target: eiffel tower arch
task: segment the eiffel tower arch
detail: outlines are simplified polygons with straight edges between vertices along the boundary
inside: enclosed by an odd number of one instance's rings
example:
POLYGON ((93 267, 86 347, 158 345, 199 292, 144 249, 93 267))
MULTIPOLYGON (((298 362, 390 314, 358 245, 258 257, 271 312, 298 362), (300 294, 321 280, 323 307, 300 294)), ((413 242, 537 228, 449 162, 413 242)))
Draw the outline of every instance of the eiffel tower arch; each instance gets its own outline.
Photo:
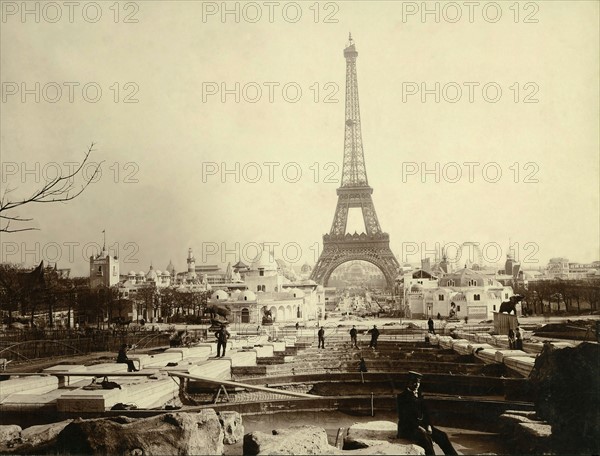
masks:
POLYGON ((346 94, 344 151, 341 185, 337 190, 338 201, 332 225, 329 233, 323 236, 323 249, 310 278, 326 286, 333 271, 343 263, 354 260, 367 261, 380 269, 385 277, 388 288, 392 287, 400 266, 389 246, 389 235, 381 230, 372 199, 373 188, 369 186, 367 177, 362 140, 356 65, 357 52, 350 34, 348 46, 343 50, 346 61, 346 94), (360 207, 366 232, 352 234, 346 233, 349 209, 360 207))

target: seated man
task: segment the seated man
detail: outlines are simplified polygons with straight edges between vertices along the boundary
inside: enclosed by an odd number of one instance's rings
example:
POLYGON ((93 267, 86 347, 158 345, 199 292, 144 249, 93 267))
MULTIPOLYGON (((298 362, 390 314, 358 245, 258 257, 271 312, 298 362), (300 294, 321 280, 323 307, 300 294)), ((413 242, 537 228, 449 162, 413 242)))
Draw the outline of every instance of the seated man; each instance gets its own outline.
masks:
POLYGON ((397 395, 398 429, 397 437, 412 440, 418 445, 424 447, 426 455, 435 455, 433 447, 433 442, 437 443, 446 455, 456 455, 457 453, 445 433, 431 425, 422 395, 419 390, 422 374, 410 371, 406 389, 401 394, 397 395))
POLYGON ((118 353, 117 359, 117 363, 124 363, 128 365, 128 372, 136 372, 139 370, 135 368, 134 361, 129 359, 127 355, 127 350, 128 348, 126 344, 122 344, 122 345, 118 353))

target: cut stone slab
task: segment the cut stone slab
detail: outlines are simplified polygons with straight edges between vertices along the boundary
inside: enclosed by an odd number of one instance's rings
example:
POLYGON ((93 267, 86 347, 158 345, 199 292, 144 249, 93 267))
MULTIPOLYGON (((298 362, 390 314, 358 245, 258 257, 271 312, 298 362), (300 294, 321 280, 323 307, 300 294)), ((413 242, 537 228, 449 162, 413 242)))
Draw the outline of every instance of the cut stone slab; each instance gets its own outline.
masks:
POLYGON ((425 450, 421 447, 414 444, 402 444, 387 442, 375 441, 374 445, 364 448, 348 451, 344 450, 338 453, 341 454, 350 456, 353 455, 425 455, 425 450))
POLYGON ((417 445, 406 439, 396 439, 397 429, 397 424, 389 421, 373 421, 364 423, 356 423, 349 427, 346 433, 344 440, 343 450, 355 450, 364 448, 372 449, 377 446, 381 452, 368 454, 406 454, 415 455, 424 454, 424 449, 417 445))
POLYGON ((473 355, 478 349, 480 351, 484 349, 494 349, 496 348, 487 343, 483 343, 479 342, 480 343, 469 343, 468 348, 473 355))
POLYGON ((274 356, 274 352, 273 345, 265 345, 261 346, 254 346, 252 349, 256 351, 257 357, 272 357, 274 356))
POLYGON ((87 366, 87 371, 97 373, 101 373, 112 374, 116 373, 127 372, 128 368, 127 364, 123 363, 118 363, 104 363, 87 366))
POLYGON ((452 345, 452 349, 458 353, 462 355, 467 355, 471 353, 469 349, 470 340, 461 339, 459 340, 455 340, 452 345))
POLYGON ((12 377, 7 380, 0 381, 0 399, 3 399, 11 394, 22 392, 26 392, 32 394, 40 394, 48 392, 58 388, 59 382, 57 377, 47 375, 49 376, 38 376, 16 377, 12 377))
POLYGON ((64 392, 56 401, 57 412, 100 412, 109 410, 118 403, 133 403, 139 408, 151 408, 161 406, 167 401, 178 395, 179 387, 172 379, 166 376, 162 376, 157 379, 149 379, 137 377, 126 377, 120 384, 121 388, 87 390, 81 389, 64 392))
POLYGON ((533 422, 529 423, 525 422, 521 422, 518 426, 527 432, 527 434, 531 435, 532 437, 545 439, 551 437, 552 433, 550 424, 539 422, 533 422))
POLYGON ((231 359, 231 366, 252 366, 256 365, 256 360, 257 356, 256 352, 252 351, 253 352, 228 352, 225 357, 231 359))
POLYGON ((500 363, 504 362, 504 358, 506 357, 515 356, 528 356, 526 352, 519 350, 512 350, 506 349, 508 350, 497 350, 495 353, 496 361, 500 363))
POLYGON ((274 352, 285 352, 286 344, 285 342, 272 342, 274 348, 274 352))
POLYGON ((497 363, 496 358, 496 354, 497 350, 494 348, 490 348, 492 349, 485 349, 481 350, 476 353, 475 352, 475 357, 484 361, 484 363, 488 364, 492 364, 497 363))
POLYGON ((527 378, 533 369, 535 362, 535 358, 527 356, 504 356, 503 363, 508 367, 518 372, 527 378))
POLYGON ((152 355, 148 358, 144 360, 144 367, 163 367, 172 362, 179 363, 183 358, 181 352, 165 352, 158 354, 152 355))
POLYGON ((327 434, 324 429, 314 426, 305 425, 303 426, 294 426, 287 429, 277 429, 272 431, 272 435, 257 431, 244 435, 243 450, 243 455, 300 455, 336 454, 339 450, 328 444, 327 434))

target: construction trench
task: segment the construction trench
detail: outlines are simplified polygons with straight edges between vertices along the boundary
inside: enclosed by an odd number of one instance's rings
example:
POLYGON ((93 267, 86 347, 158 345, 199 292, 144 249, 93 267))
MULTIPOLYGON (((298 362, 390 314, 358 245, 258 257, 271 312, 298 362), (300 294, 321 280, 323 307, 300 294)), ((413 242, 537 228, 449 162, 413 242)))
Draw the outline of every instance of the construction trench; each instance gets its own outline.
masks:
MULTIPOLYGON (((455 330, 451 335, 427 335, 421 331, 383 331, 376 349, 368 348, 368 336, 359 336, 359 349, 351 348, 346 328, 330 328, 324 349, 317 349, 313 330, 285 330, 278 341, 270 341, 264 336, 248 334, 231 337, 225 358, 215 358, 216 343, 202 343, 192 347, 168 348, 130 356, 141 370, 129 374, 125 363, 58 364, 38 372, 5 372, 0 383, 0 419, 2 425, 16 425, 25 431, 28 427, 69 420, 118 417, 149 418, 175 411, 197 413, 211 409, 220 414, 235 412, 240 413, 244 433, 266 432, 291 426, 310 425, 323 428, 332 447, 348 449, 344 437, 348 429, 357 423, 387 422, 388 431, 381 433, 378 438, 394 444, 397 415, 395 395, 404 390, 409 371, 418 371, 424 375, 421 386, 433 423, 447 432, 460 454, 509 453, 520 447, 522 453, 553 452, 551 426, 535 417, 534 391, 528 377, 544 344, 535 342, 526 343, 523 351, 510 350, 506 336, 492 336, 485 332, 455 330), (368 372, 358 372, 361 356, 365 362, 368 372)), ((240 438, 224 447, 224 454, 247 454, 240 438)), ((19 448, 16 438, 1 450, 7 454, 19 448)), ((571 347, 571 343, 554 341, 556 349, 571 347)))

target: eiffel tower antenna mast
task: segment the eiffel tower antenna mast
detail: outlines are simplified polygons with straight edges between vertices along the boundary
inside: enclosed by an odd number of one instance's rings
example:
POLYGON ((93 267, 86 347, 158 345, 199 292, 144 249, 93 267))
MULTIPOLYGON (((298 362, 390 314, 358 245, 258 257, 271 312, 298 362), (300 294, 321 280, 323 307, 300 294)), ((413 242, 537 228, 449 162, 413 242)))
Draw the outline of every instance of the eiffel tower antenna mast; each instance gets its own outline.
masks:
POLYGON ((389 247, 389 235, 382 232, 372 200, 373 189, 368 185, 362 138, 356 62, 358 53, 350 33, 348 43, 343 53, 346 63, 346 93, 344 149, 341 184, 337 191, 338 201, 330 233, 323 236, 323 251, 311 275, 311 279, 326 285, 333 270, 347 261, 356 260, 368 261, 378 267, 384 274, 388 287, 392 287, 399 270, 399 264, 389 247), (348 214, 350 208, 361 208, 366 233, 346 234, 348 214))

